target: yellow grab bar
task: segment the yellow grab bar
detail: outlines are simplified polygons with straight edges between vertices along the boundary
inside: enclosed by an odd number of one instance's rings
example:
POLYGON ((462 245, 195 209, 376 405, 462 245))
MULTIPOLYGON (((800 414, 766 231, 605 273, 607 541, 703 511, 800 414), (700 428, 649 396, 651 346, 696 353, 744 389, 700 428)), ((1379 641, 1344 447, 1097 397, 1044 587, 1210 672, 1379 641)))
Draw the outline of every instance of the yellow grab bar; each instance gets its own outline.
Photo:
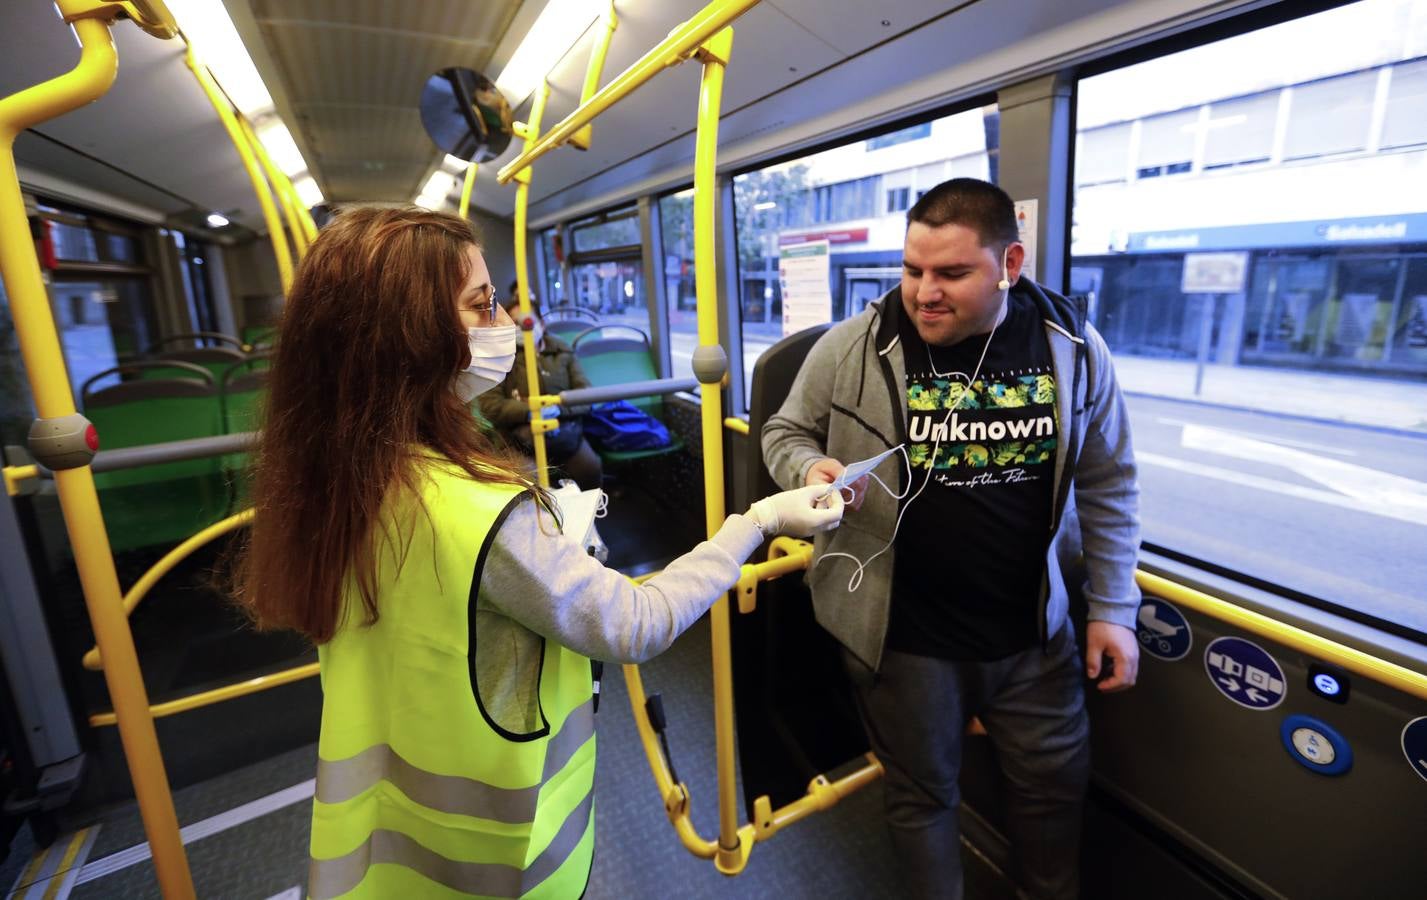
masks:
MULTIPOLYGON (((110 89, 117 72, 117 57, 109 27, 121 7, 79 0, 60 0, 58 7, 80 42, 81 56, 74 70, 0 100, 0 267, 39 420, 59 420, 75 415, 73 396, 29 228, 14 161, 14 140, 20 132, 99 99, 110 89)), ((162 892, 166 898, 192 898, 194 889, 178 830, 178 825, 131 633, 122 611, 119 585, 90 467, 85 464, 54 473, 65 525, 69 535, 89 616, 98 642, 110 662, 104 677, 114 705, 125 755, 162 892)), ((162 15, 144 18, 150 27, 158 27, 162 15)), ((162 4, 143 4, 150 13, 162 10, 162 4)))
MULTIPOLYGON (((211 525, 187 539, 166 554, 145 573, 123 597, 122 602, 124 613, 127 617, 161 578, 194 552, 218 537, 251 522, 255 511, 250 508, 211 525)), ((82 658, 83 668, 99 672, 103 667, 100 647, 94 646, 82 658)))
MULTIPOLYGON (((717 303, 715 217, 717 136, 724 74, 732 49, 733 29, 725 27, 713 34, 698 50, 703 66, 699 99, 694 166, 694 213, 697 314, 699 350, 719 348, 717 303)), ((726 594, 710 609, 715 717, 715 741, 718 778, 719 836, 715 865, 723 874, 736 874, 745 867, 753 841, 738 828, 733 712, 733 696, 729 602, 726 594)), ((716 534, 725 519, 722 392, 721 381, 701 382, 701 412, 707 536, 716 534)))
MULTIPOLYGON (((592 48, 580 100, 581 104, 587 103, 595 95, 610 44, 617 27, 618 21, 613 0, 610 0, 602 19, 602 29, 592 48)), ((592 126, 587 124, 570 137, 569 143, 581 150, 588 150, 591 144, 592 126)))
MULTIPOLYGON (((523 328, 524 322, 531 318, 533 309, 530 302, 526 224, 529 198, 530 171, 522 173, 517 185, 514 209, 514 237, 516 264, 517 287, 524 358, 526 363, 528 395, 527 400, 530 406, 530 423, 537 478, 542 487, 550 487, 546 444, 544 432, 559 426, 556 421, 545 419, 538 399, 540 395, 538 355, 532 330, 523 328)), ((526 148, 538 137, 544 109, 550 93, 549 81, 542 81, 536 93, 529 119, 524 128, 526 148)))
POLYGON ((234 113, 244 137, 254 153, 265 175, 270 188, 282 210, 287 226, 287 233, 292 242, 298 262, 305 255, 307 244, 306 234, 299 222, 293 199, 283 186, 284 176, 281 170, 275 165, 252 125, 240 111, 234 113))
MULTIPOLYGON (((153 705, 150 709, 153 717, 160 718, 203 707, 274 688, 319 675, 320 663, 310 663, 268 675, 260 676, 220 688, 153 705)), ((115 724, 114 712, 104 712, 90 715, 89 725, 97 727, 115 724)))
POLYGON ((738 417, 728 417, 724 419, 724 426, 729 430, 746 436, 750 433, 749 424, 746 420, 738 417))
POLYGON ((1386 685, 1420 699, 1427 700, 1427 675, 1406 668, 1257 612, 1249 610, 1143 570, 1136 570, 1136 580, 1145 593, 1164 598, 1309 655, 1332 662, 1354 673, 1386 685))
POLYGON ((193 73, 217 113, 242 161, 254 190, 276 256, 283 296, 289 292, 293 276, 293 265, 283 228, 272 196, 253 149, 245 138, 234 110, 217 85, 207 67, 198 61, 190 47, 185 54, 185 62, 193 73))
POLYGON ((478 167, 477 163, 473 161, 468 164, 465 172, 458 213, 461 218, 469 220, 469 207, 478 167))
POLYGON ((20 482, 39 477, 39 467, 35 465, 23 465, 21 466, 4 466, 3 471, 6 491, 9 496, 16 496, 19 492, 20 482))
POLYGON ((665 68, 679 63, 701 47, 746 11, 757 4, 759 0, 715 0, 687 21, 676 28, 666 38, 569 115, 531 146, 529 142, 520 156, 499 171, 497 176, 499 183, 507 183, 541 156, 567 141, 579 130, 592 122, 595 117, 616 103, 665 68))

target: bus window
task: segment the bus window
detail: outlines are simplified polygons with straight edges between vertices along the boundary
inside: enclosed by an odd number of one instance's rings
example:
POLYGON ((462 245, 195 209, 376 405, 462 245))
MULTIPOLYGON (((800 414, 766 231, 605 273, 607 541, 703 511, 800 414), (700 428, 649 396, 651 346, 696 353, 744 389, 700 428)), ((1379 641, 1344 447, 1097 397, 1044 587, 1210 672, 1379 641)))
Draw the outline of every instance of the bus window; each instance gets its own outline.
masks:
POLYGON ((1406 174, 1427 165, 1427 130, 1420 124, 1427 74, 1412 36, 1421 8, 1409 0, 1363 1, 1085 78, 1079 82, 1071 291, 1095 296, 1094 321, 1111 348, 1134 422, 1146 543, 1266 582, 1362 618, 1427 633, 1427 608, 1416 591, 1427 571, 1427 457, 1421 452, 1427 414, 1427 184, 1406 174), (1380 41, 1343 43, 1346 33, 1383 35, 1380 41))
POLYGON ((786 335, 814 321, 838 321, 858 313, 899 282, 906 211, 926 191, 948 178, 967 176, 993 180, 998 131, 995 106, 987 106, 927 121, 735 176, 734 190, 745 385, 751 385, 753 367, 761 353, 786 335), (794 245, 827 243, 828 291, 825 297, 810 298, 815 308, 784 309, 779 257, 794 245))
POLYGON ((693 226, 693 190, 689 189, 660 198, 659 211, 663 258, 662 273, 668 315, 671 364, 671 378, 693 377, 691 358, 698 341, 693 226))
POLYGON ((564 292, 567 301, 589 311, 598 317, 599 324, 618 324, 636 328, 647 336, 651 330, 644 280, 643 254, 637 213, 632 207, 571 225, 568 230, 573 244, 569 259, 569 284, 564 292))

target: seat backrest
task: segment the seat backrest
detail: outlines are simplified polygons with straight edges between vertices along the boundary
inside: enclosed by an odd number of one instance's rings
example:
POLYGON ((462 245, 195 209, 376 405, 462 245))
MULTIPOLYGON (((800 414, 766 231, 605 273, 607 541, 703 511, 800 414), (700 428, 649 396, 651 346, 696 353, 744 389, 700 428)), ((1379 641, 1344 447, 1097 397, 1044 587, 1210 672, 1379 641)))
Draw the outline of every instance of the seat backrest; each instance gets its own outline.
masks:
MULTIPOLYGON (((172 361, 192 363, 203 367, 211 373, 216 383, 229 368, 247 359, 246 354, 230 347, 199 347, 165 351, 151 354, 151 361, 167 362, 172 361)), ((156 372, 149 372, 143 377, 169 377, 156 372)))
POLYGON ((773 480, 764 462, 761 444, 761 432, 766 421, 777 412, 788 395, 795 379, 812 347, 832 325, 822 323, 784 338, 765 351, 755 363, 750 390, 747 497, 754 500, 782 490, 773 480))
MULTIPOLYGON (((593 386, 606 386, 658 379, 659 375, 647 344, 627 338, 602 338, 582 341, 576 346, 576 353, 582 368, 593 386)), ((657 396, 631 398, 629 402, 657 418, 662 414, 662 398, 657 396)))
MULTIPOLYGON (((83 414, 96 426, 102 451, 223 434, 219 395, 211 377, 203 368, 191 364, 161 363, 127 364, 96 375, 87 382, 82 391, 83 414), (90 389, 95 382, 105 377, 126 370, 141 377, 94 390, 90 389), (174 371, 183 364, 188 377, 146 379, 141 376, 150 369, 174 371)), ((209 476, 219 471, 217 459, 210 458, 183 461, 96 474, 95 482, 101 488, 135 484, 146 484, 196 476, 209 476)))
POLYGON ((266 353, 260 353, 230 367, 219 379, 222 402, 224 432, 230 434, 257 430, 259 426, 258 412, 261 400, 265 393, 270 359, 266 353))
POLYGON ((590 327, 590 321, 572 318, 570 319, 547 319, 544 327, 546 332, 567 339, 582 332, 590 327))
MULTIPOLYGON (((869 747, 851 699, 854 695, 844 670, 837 640, 817 623, 808 589, 799 578, 785 577, 760 584, 757 607, 751 614, 735 616, 731 624, 740 773, 746 806, 751 814, 756 797, 768 796, 776 808, 804 796, 809 780, 859 758, 869 747)), ((767 420, 779 410, 814 344, 832 326, 824 324, 787 336, 764 352, 755 363, 750 389, 747 483, 749 501, 781 490, 768 474, 761 448, 761 432, 767 420)))

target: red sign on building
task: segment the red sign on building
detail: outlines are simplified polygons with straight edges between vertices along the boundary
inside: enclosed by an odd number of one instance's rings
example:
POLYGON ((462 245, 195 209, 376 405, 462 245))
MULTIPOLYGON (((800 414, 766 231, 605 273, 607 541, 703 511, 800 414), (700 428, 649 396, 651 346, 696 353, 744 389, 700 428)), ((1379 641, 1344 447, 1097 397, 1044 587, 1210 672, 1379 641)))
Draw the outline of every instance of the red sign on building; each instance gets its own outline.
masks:
POLYGON ((779 246, 785 246, 826 239, 831 244, 862 243, 867 241, 869 236, 869 228, 857 228, 831 231, 821 231, 779 235, 779 246))

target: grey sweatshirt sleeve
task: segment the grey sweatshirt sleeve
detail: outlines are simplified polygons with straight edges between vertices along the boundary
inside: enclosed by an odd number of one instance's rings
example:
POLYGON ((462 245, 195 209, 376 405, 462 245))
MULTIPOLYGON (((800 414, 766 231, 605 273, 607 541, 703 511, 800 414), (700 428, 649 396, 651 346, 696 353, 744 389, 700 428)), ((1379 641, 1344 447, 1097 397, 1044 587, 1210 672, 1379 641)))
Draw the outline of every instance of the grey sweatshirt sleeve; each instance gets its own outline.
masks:
POLYGON ((759 527, 743 515, 730 515, 716 535, 674 561, 660 574, 639 586, 590 557, 576 541, 559 533, 552 518, 533 501, 520 502, 497 529, 482 571, 477 600, 479 605, 501 612, 531 630, 591 658, 620 663, 640 663, 661 653, 738 580, 741 565, 763 542, 759 527))
POLYGON ((1089 419, 1074 479, 1075 499, 1082 536, 1086 576, 1083 592, 1087 602, 1089 619, 1135 628, 1140 592, 1134 578, 1139 544, 1139 495, 1136 462, 1131 439, 1129 418, 1108 348, 1099 334, 1087 325, 1086 334, 1095 394, 1087 399, 1089 419))

